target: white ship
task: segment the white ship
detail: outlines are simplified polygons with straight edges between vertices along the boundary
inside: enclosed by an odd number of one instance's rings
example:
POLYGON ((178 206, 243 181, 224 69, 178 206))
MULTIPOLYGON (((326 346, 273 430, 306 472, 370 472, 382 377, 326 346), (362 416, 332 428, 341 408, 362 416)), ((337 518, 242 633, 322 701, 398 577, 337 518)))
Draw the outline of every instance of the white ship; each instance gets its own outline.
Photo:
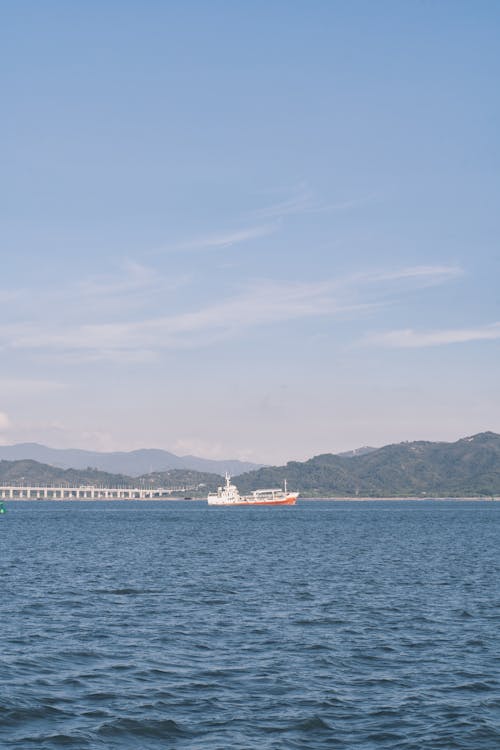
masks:
POLYGON ((299 493, 288 492, 285 484, 284 489, 266 489, 256 490, 249 495, 241 496, 236 486, 230 482, 231 478, 227 472, 225 478, 226 482, 224 487, 219 487, 216 493, 209 493, 207 499, 208 505, 295 505, 299 493))

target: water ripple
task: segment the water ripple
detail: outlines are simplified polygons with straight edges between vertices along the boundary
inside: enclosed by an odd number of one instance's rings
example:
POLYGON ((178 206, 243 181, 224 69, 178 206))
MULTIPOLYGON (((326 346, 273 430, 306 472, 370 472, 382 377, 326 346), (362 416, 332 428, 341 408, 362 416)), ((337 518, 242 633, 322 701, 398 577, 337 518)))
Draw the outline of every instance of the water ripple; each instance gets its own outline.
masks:
POLYGON ((47 750, 64 747, 85 750, 254 750, 319 750, 323 748, 347 750, 492 750, 500 745, 500 506, 495 503, 301 503, 291 509, 210 509, 200 503, 9 503, 9 511, 0 521, 3 584, 0 611, 2 626, 2 658, 0 662, 0 747, 47 750))

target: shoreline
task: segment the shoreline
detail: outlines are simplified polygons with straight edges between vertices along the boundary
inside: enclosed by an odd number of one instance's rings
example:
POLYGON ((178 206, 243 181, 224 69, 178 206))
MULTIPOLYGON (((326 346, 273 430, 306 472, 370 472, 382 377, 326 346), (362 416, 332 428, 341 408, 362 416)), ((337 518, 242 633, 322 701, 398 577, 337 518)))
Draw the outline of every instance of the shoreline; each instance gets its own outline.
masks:
MULTIPOLYGON (((346 496, 330 496, 326 497, 299 497, 297 504, 301 502, 353 502, 357 503, 368 502, 458 502, 500 502, 500 497, 472 496, 394 496, 374 497, 362 496, 358 497, 346 496)), ((3 498, 2 503, 24 503, 28 502, 35 503, 47 502, 54 503, 78 503, 115 502, 127 503, 168 502, 206 503, 206 498, 162 497, 139 499, 141 498, 126 499, 120 498, 17 498, 3 498)))

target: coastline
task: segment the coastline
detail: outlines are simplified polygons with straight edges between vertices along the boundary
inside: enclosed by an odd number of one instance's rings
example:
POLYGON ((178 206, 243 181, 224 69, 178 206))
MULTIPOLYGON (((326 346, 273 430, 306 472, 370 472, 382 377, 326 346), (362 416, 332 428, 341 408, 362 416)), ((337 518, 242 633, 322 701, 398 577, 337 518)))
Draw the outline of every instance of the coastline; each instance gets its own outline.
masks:
MULTIPOLYGON (((376 497, 362 496, 358 497, 346 496, 304 497, 299 496, 298 505, 302 502, 353 502, 357 503, 370 502, 469 502, 500 502, 500 497, 472 496, 444 496, 440 497, 428 496, 392 496, 376 497)), ((58 503, 76 503, 119 502, 128 504, 133 503, 183 502, 190 503, 206 503, 206 498, 162 497, 125 499, 121 498, 36 498, 17 498, 1 500, 5 503, 39 503, 43 502, 58 503)))
POLYGON ((410 501, 421 502, 429 501, 436 502, 456 501, 495 502, 499 501, 500 497, 472 496, 397 496, 372 497, 332 496, 333 497, 309 498, 301 498, 299 499, 310 501, 325 501, 374 502, 383 501, 406 502, 410 501))

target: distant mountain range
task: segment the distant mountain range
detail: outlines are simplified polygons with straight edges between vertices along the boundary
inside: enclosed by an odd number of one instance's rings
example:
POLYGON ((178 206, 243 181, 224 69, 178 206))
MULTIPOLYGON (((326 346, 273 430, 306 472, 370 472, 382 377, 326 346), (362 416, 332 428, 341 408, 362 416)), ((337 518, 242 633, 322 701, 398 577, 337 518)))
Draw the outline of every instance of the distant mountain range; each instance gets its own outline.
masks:
POLYGON ((159 449, 142 449, 129 452, 100 452, 75 449, 57 449, 34 443, 23 443, 9 446, 0 446, 0 460, 14 461, 23 460, 31 460, 64 469, 84 469, 91 468, 116 474, 124 474, 134 477, 153 472, 165 472, 173 469, 223 474, 227 471, 233 476, 259 468, 263 465, 235 460, 217 460, 205 459, 189 455, 181 456, 159 449))
MULTIPOLYGON (((299 491, 302 497, 366 496, 371 497, 417 496, 421 497, 500 496, 500 435, 488 431, 450 443, 421 441, 401 443, 342 455, 322 454, 304 462, 292 462, 280 467, 264 467, 238 475, 237 484, 242 494, 260 488, 281 486, 286 478, 289 488, 299 491)), ((134 476, 120 472, 110 473, 95 469, 61 468, 27 459, 21 460, 0 460, 0 483, 93 485, 108 486, 134 486, 149 485, 168 488, 190 486, 190 495, 201 497, 221 483, 221 472, 204 472, 183 468, 149 472, 134 476)), ((143 454, 150 451, 137 451, 132 454, 89 454, 99 456, 143 454)), ((229 462, 208 462, 222 465, 222 471, 229 467, 229 462)), ((74 451, 79 454, 88 452, 74 451)))

